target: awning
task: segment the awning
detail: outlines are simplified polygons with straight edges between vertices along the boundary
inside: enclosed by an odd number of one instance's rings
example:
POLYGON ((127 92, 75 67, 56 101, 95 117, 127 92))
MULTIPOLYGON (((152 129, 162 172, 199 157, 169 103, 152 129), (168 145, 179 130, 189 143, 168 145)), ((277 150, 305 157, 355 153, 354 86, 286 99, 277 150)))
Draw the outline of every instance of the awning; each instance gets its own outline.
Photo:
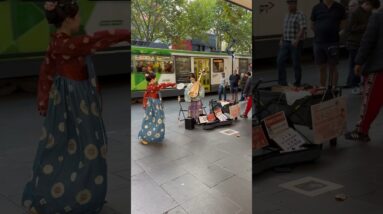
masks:
POLYGON ((240 6, 245 8, 249 10, 252 10, 252 0, 225 0, 227 1, 240 6))

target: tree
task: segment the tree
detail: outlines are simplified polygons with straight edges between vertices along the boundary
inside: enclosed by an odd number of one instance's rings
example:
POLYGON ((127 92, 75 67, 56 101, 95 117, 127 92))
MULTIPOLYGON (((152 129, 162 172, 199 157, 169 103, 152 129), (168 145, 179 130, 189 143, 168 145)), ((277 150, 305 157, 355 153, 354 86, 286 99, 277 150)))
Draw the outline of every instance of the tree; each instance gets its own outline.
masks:
POLYGON ((169 24, 173 22, 177 17, 181 19, 184 15, 185 8, 186 2, 185 0, 136 0, 132 2, 132 38, 135 40, 139 40, 146 41, 150 42, 158 40, 168 40, 164 34, 165 29, 167 29, 169 24))
POLYGON ((207 41, 209 32, 217 35, 217 43, 218 49, 221 49, 222 42, 233 43, 233 50, 237 53, 251 53, 251 12, 222 0, 196 0, 192 1, 182 0, 135 0, 132 4, 132 39, 151 42, 159 40, 168 44, 174 44, 186 39, 192 38, 207 41))
POLYGON ((252 36, 252 16, 251 12, 247 10, 237 6, 230 4, 223 0, 218 0, 216 5, 215 14, 215 18, 213 30, 217 37, 217 41, 220 49, 222 42, 225 42, 232 45, 232 49, 237 53, 251 53, 252 36))

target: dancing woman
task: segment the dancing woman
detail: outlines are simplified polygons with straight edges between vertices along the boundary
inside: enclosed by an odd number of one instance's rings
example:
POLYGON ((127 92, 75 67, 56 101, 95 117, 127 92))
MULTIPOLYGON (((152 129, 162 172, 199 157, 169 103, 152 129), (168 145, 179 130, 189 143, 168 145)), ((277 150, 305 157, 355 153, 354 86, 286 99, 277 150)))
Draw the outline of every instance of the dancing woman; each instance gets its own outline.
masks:
POLYGON ((92 214, 99 213, 103 206, 107 189, 107 166, 106 162, 107 140, 101 113, 101 104, 98 93, 94 71, 88 55, 122 41, 130 41, 130 33, 126 30, 104 31, 98 32, 91 36, 86 35, 80 36, 71 36, 79 30, 80 23, 79 6, 75 1, 61 0, 59 1, 47 1, 44 6, 48 22, 56 26, 57 30, 53 35, 40 71, 38 86, 38 110, 42 116, 46 117, 44 123, 42 136, 39 143, 33 166, 33 175, 31 180, 25 185, 22 201, 29 213, 38 214, 68 213, 79 214, 92 214))
POLYGON ((156 75, 152 72, 144 74, 148 84, 146 91, 143 98, 143 108, 145 109, 145 113, 139 135, 140 142, 145 145, 149 143, 160 143, 163 141, 165 133, 164 114, 161 101, 159 98, 159 90, 169 87, 174 87, 177 85, 174 83, 166 83, 158 84, 156 80, 156 75))

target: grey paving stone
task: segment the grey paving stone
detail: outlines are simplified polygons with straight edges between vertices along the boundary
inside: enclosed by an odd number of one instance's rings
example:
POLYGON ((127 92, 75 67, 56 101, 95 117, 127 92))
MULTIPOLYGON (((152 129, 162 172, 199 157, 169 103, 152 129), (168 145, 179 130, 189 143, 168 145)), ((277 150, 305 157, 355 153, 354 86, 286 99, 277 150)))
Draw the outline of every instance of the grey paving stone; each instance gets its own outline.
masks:
POLYGON ((22 208, 10 201, 6 198, 0 195, 0 203, 1 213, 12 214, 20 214, 24 212, 24 210, 22 208))
POLYGON ((241 209, 240 207, 233 202, 224 197, 217 195, 211 194, 207 191, 202 193, 195 197, 193 199, 181 204, 181 205, 188 213, 193 214, 233 214, 237 213, 242 210, 241 209))
POLYGON ((251 214, 252 212, 252 193, 251 182, 248 181, 242 178, 235 176, 234 176, 214 187, 214 188, 211 189, 217 193, 215 194, 223 194, 223 196, 228 198, 237 204, 242 208, 242 213, 251 214))
POLYGON ((132 195, 131 193, 132 201, 132 209, 137 211, 139 213, 145 213, 149 214, 156 213, 163 213, 167 211, 172 208, 176 207, 178 204, 172 197, 150 178, 145 172, 136 176, 132 177, 132 195))
POLYGON ((173 198, 179 203, 181 203, 191 199, 195 197, 201 193, 208 190, 209 188, 205 185, 197 180, 195 177, 190 174, 185 174, 162 185, 162 188, 173 198))

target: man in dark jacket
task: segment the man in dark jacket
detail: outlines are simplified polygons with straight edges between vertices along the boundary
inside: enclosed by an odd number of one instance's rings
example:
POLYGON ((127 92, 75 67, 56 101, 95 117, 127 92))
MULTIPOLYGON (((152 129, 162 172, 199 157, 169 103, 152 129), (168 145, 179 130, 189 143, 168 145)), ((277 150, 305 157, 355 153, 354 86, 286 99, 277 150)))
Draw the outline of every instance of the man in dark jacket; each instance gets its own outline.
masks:
POLYGON ((372 10, 379 8, 380 4, 379 0, 365 0, 360 7, 358 7, 355 11, 351 13, 349 17, 349 21, 347 29, 347 44, 349 51, 349 73, 347 81, 347 86, 354 88, 353 91, 354 94, 360 94, 359 86, 361 78, 355 75, 354 69, 355 65, 355 58, 357 54, 360 44, 362 38, 367 26, 369 18, 372 13, 372 10))
POLYGON ((239 117, 244 118, 248 118, 248 114, 250 111, 252 107, 252 82, 251 73, 249 72, 247 72, 247 76, 248 76, 246 84, 244 90, 244 96, 245 96, 247 100, 247 105, 244 114, 243 114, 239 117))
POLYGON ((231 90, 233 103, 234 102, 236 103, 238 100, 238 89, 240 77, 238 73, 238 70, 235 70, 233 74, 231 74, 229 78, 231 90))
POLYGON ((240 101, 244 101, 245 99, 244 95, 244 91, 248 77, 248 73, 246 72, 244 73, 242 73, 241 76, 239 84, 239 87, 241 91, 241 96, 240 101))
POLYGON ((357 126, 356 130, 345 134, 346 139, 365 142, 370 141, 369 135, 369 130, 372 123, 378 115, 380 110, 383 105, 383 98, 382 94, 383 90, 383 20, 383 10, 381 9, 370 17, 366 32, 363 37, 356 59, 355 73, 358 77, 362 72, 365 78, 365 84, 362 108, 361 113, 361 119, 357 126))
POLYGON ((319 65, 320 69, 320 85, 325 88, 327 80, 327 69, 332 77, 330 85, 335 86, 337 85, 338 75, 337 68, 339 53, 340 32, 343 30, 346 23, 346 11, 344 6, 334 0, 323 0, 318 4, 313 7, 311 16, 312 26, 315 35, 314 42, 314 48, 315 62, 319 65))

